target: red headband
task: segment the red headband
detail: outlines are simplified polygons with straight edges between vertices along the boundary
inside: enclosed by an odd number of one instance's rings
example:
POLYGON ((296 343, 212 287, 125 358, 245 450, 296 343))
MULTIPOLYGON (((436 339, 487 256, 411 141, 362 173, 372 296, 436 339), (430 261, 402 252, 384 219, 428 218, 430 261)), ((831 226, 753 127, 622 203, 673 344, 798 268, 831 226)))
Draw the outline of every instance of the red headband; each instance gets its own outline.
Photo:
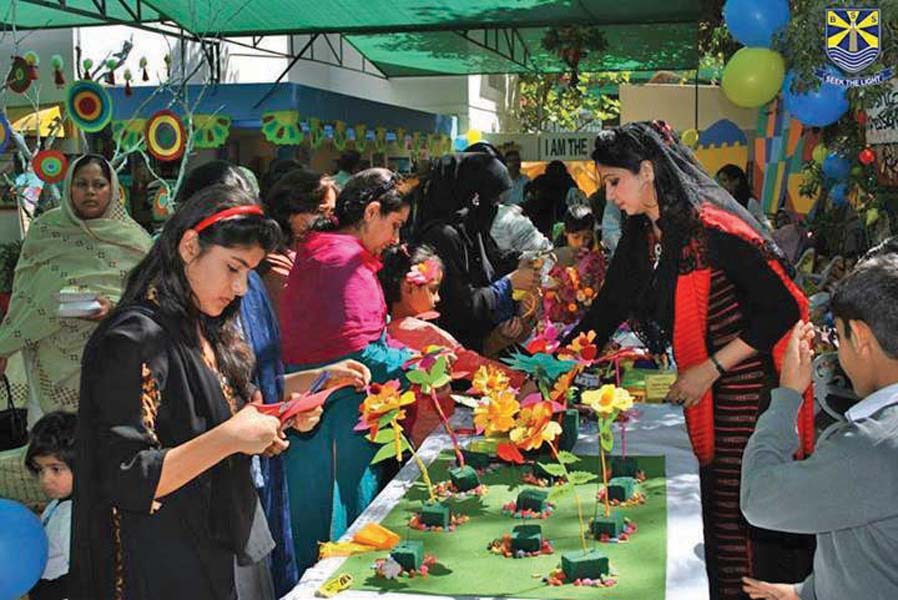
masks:
POLYGON ((198 233, 218 222, 235 216, 248 215, 253 215, 264 216, 264 212, 260 206, 256 205, 242 205, 225 209, 206 218, 201 221, 195 226, 192 229, 198 233))

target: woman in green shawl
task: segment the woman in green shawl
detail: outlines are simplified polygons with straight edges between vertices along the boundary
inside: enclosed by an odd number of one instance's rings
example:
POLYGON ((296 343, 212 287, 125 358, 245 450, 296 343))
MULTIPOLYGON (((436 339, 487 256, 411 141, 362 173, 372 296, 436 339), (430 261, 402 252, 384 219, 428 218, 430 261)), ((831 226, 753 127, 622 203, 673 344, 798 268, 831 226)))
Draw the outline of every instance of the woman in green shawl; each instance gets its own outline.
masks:
POLYGON ((109 162, 97 155, 84 155, 73 161, 66 178, 62 204, 37 218, 28 230, 15 271, 14 284, 9 310, 0 326, 0 372, 4 371, 8 357, 21 350, 29 386, 29 424, 33 423, 44 413, 56 410, 77 411, 82 351, 89 337, 99 322, 119 299, 127 274, 149 250, 152 241, 145 230, 128 215, 120 200, 118 179, 109 162), (59 317, 58 312, 59 302, 55 296, 64 288, 95 294, 103 308, 88 318, 59 317))

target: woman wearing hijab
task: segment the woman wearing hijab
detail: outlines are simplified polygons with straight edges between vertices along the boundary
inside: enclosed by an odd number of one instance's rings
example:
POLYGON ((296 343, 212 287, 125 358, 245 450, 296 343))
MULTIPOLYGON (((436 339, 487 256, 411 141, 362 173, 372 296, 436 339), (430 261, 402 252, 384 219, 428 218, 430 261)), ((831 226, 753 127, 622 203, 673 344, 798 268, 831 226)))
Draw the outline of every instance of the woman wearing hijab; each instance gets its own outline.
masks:
POLYGON ((44 413, 60 410, 75 412, 78 407, 82 351, 90 335, 121 296, 126 275, 145 256, 152 242, 147 232, 128 215, 120 200, 118 179, 110 164, 102 156, 86 155, 74 160, 65 179, 62 205, 45 213, 33 222, 26 236, 16 268, 10 308, 0 327, 0 364, 4 370, 9 355, 22 351, 30 390, 29 423, 33 423, 44 413), (65 288, 76 288, 80 291, 95 295, 102 308, 91 316, 82 318, 62 317, 58 314, 59 301, 55 296, 65 288))
POLYGON ((549 163, 544 174, 537 177, 527 186, 526 191, 528 198, 523 205, 524 214, 530 217, 536 227, 549 239, 553 239, 553 227, 555 223, 561 221, 568 205, 572 200, 574 190, 579 191, 576 183, 567 170, 563 162, 556 160, 549 163))
MULTIPOLYGON (((786 259, 755 219, 703 171, 665 123, 634 123, 601 132, 597 138, 593 155, 609 200, 629 216, 602 290, 574 334, 593 329, 597 334, 595 342, 601 347, 623 321, 629 318, 652 351, 663 351, 671 342, 679 372, 668 399, 685 407, 687 426, 700 469, 705 531, 705 552, 712 598, 744 598, 740 578, 751 575, 766 581, 799 582, 811 571, 812 539, 750 528, 739 511, 741 455, 758 417, 769 405, 771 388, 776 387, 789 332, 796 321, 808 318, 808 302, 789 277, 786 259)), ((805 456, 813 450, 813 409, 809 395, 801 412, 799 426, 802 443, 798 456, 805 456)))
POLYGON ((439 325, 454 336, 463 346, 482 353, 486 335, 500 323, 512 321, 516 307, 512 295, 513 289, 532 290, 538 283, 538 273, 528 265, 518 266, 518 254, 501 252, 490 234, 501 194, 512 186, 508 172, 499 159, 488 153, 462 153, 443 157, 436 161, 423 188, 417 209, 414 237, 417 242, 431 246, 444 263, 444 275, 440 291, 441 302, 436 306, 440 316, 439 325))

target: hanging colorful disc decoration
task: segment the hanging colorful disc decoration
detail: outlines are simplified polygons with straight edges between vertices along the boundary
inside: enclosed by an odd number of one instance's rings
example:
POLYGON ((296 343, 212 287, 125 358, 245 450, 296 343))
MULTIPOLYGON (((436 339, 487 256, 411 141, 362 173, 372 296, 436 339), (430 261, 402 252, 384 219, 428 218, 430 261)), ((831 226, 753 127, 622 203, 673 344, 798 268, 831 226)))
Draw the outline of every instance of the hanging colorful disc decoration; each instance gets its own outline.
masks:
POLYGON ((177 160, 183 155, 186 145, 186 133, 183 124, 177 115, 169 110, 160 110, 152 115, 147 122, 145 136, 148 151, 157 159, 165 162, 177 160))
POLYGON ((22 57, 16 56, 13 60, 7 79, 7 86, 16 93, 22 94, 29 89, 32 80, 29 74, 29 66, 26 60, 22 57))
POLYGON ((79 80, 71 84, 67 90, 66 105, 66 112, 74 124, 85 132, 91 133, 100 131, 111 121, 113 112, 111 99, 105 88, 93 81, 79 80))
POLYGON ((44 182, 52 184, 62 181, 66 176, 68 165, 67 159, 63 153, 57 150, 42 150, 35 155, 32 162, 35 174, 44 182))
POLYGON ((5 115, 0 114, 0 153, 5 152, 12 138, 12 134, 10 125, 5 115))
POLYGON ((153 220, 158 222, 165 221, 173 212, 173 207, 167 190, 165 186, 160 185, 152 196, 152 214, 153 220))

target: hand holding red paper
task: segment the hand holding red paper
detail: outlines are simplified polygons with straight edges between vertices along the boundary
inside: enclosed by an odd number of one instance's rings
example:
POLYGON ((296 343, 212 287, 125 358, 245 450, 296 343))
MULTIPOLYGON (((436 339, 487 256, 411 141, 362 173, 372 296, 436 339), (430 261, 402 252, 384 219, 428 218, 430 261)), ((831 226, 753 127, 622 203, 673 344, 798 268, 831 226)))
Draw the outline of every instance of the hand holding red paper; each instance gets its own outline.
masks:
POLYGON ((260 395, 258 401, 252 404, 260 413, 278 418, 282 428, 291 425, 302 431, 307 431, 315 425, 321 413, 323 404, 334 391, 351 384, 343 383, 315 393, 292 394, 288 400, 272 404, 262 404, 260 395), (308 424, 314 417, 314 423, 308 424), (301 426, 306 428, 301 430, 301 426))

